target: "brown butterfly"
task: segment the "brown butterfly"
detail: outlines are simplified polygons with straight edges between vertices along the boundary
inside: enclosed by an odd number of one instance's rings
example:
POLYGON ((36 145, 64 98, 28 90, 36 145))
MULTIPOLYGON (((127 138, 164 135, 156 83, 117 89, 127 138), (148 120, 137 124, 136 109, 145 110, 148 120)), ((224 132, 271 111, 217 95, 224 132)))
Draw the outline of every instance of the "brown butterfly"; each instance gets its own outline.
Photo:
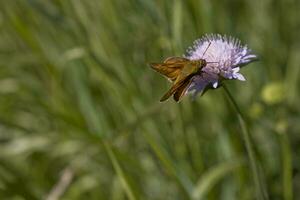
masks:
MULTIPOLYGON (((191 60, 181 57, 169 57, 162 63, 150 63, 151 68, 160 73, 169 79, 173 84, 171 88, 166 92, 160 100, 162 102, 166 100, 171 96, 173 95, 173 99, 177 102, 181 99, 190 85, 194 76, 201 73, 201 69, 207 65, 206 59, 191 60)), ((203 54, 204 55, 210 44, 209 44, 203 54)))

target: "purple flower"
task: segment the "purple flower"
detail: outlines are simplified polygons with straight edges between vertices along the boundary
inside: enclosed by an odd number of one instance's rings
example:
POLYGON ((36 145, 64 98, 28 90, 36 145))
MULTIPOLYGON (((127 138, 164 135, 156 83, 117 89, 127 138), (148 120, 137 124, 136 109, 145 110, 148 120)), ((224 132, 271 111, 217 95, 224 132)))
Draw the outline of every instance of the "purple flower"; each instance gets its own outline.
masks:
POLYGON ((207 89, 214 89, 220 86, 221 82, 224 80, 232 79, 236 79, 241 81, 245 81, 245 77, 239 72, 240 68, 241 67, 255 60, 256 60, 257 56, 251 53, 251 50, 245 45, 241 45, 240 40, 230 37, 222 36, 218 34, 208 34, 203 37, 199 39, 194 42, 193 46, 188 49, 186 55, 183 56, 188 59, 193 60, 206 59, 207 65, 201 69, 203 73, 199 75, 194 76, 191 84, 187 92, 193 94, 194 96, 199 93, 203 94, 207 89))

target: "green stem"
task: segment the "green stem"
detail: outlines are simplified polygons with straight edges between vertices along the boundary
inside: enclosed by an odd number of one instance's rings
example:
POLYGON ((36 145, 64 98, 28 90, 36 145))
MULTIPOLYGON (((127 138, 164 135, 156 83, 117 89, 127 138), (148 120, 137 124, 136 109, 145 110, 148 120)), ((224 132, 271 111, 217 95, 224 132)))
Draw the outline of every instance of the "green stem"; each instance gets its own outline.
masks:
POLYGON ((286 200, 292 200, 293 198, 293 194, 292 175, 292 159, 291 148, 288 136, 286 132, 282 133, 281 134, 282 157, 283 177, 283 199, 286 200))
POLYGON ((264 185, 259 174, 259 171, 255 155, 248 130, 244 119, 241 111, 235 100, 225 85, 223 85, 223 87, 229 99, 233 105, 237 113, 238 118, 242 131, 242 136, 245 143, 246 148, 250 165, 256 190, 256 193, 257 199, 262 200, 268 199, 266 192, 264 188, 264 185))
POLYGON ((118 176, 125 191, 129 200, 135 200, 138 198, 136 198, 132 189, 130 185, 129 186, 129 181, 128 181, 124 172, 120 165, 120 164, 111 146, 108 142, 103 141, 104 147, 106 151, 107 152, 111 162, 112 162, 113 167, 115 170, 118 176))

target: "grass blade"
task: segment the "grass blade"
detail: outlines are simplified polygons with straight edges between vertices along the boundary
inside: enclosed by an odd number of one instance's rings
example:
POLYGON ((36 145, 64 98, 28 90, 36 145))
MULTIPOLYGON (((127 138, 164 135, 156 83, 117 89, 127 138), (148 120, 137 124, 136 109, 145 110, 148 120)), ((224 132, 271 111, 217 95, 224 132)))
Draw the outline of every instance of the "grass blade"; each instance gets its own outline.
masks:
POLYGON ((193 200, 194 199, 203 199, 208 192, 209 192, 211 188, 223 178, 227 175, 235 170, 239 167, 241 167, 244 162, 243 160, 239 159, 237 160, 222 163, 212 168, 205 173, 198 181, 192 193, 193 200))
POLYGON ((268 197, 266 191, 264 187, 264 184, 259 173, 259 171, 255 156, 254 151, 252 144, 250 140, 250 136, 245 122, 241 112, 236 102, 226 86, 224 84, 223 87, 229 99, 233 105, 237 114, 238 118, 242 131, 242 136, 244 140, 248 156, 251 169, 253 176, 255 186, 256 190, 256 198, 261 200, 268 199, 268 197))

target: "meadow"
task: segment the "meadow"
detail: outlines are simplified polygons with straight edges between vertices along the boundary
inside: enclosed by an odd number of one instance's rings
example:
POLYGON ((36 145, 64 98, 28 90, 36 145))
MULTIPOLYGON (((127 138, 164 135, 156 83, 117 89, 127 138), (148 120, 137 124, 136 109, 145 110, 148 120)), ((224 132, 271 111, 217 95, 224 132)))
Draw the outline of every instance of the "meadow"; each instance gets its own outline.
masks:
POLYGON ((93 199, 102 200, 179 200, 183 199, 224 200, 249 200, 256 199, 285 200, 300 199, 300 41, 300 0, 224 0, 54 0, 50 1, 28 0, 0 0, 0 200, 59 200, 93 199), (182 56, 192 42, 207 33, 219 33, 236 37, 249 46, 260 59, 240 69, 248 81, 227 81, 227 86, 243 114, 250 138, 261 181, 259 187, 264 189, 265 197, 258 196, 249 158, 237 113, 222 87, 211 91, 193 100, 187 96, 179 103, 170 100, 161 104, 158 100, 171 85, 162 76, 150 69, 148 62, 158 62, 170 56, 182 56))

